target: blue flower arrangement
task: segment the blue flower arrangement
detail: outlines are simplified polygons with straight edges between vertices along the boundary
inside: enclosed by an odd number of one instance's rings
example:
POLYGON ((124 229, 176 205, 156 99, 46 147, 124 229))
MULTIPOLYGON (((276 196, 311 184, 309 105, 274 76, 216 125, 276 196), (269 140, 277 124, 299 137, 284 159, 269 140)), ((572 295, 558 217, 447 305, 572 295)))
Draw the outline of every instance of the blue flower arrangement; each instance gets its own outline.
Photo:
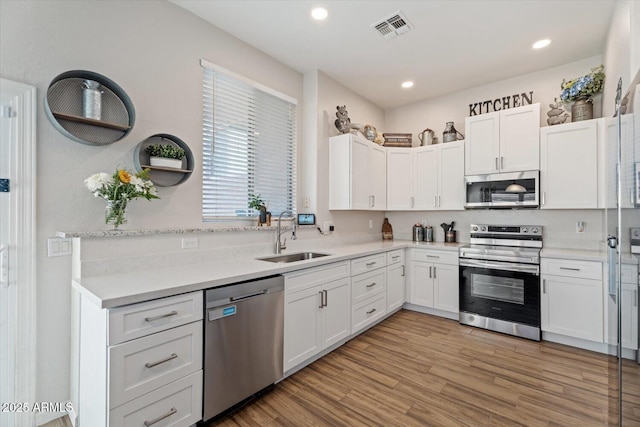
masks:
POLYGON ((578 97, 590 97, 602 91, 605 77, 604 66, 601 65, 592 69, 587 75, 576 78, 567 82, 563 79, 561 86, 562 91, 560 95, 560 99, 565 102, 575 101, 578 97))

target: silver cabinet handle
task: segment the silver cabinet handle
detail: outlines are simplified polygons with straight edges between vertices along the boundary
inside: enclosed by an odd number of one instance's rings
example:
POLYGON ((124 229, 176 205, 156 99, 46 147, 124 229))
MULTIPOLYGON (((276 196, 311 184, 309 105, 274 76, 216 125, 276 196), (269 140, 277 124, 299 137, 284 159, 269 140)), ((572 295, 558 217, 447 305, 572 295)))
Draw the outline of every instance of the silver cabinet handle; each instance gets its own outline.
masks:
POLYGON ((324 291, 323 290, 319 291, 319 292, 321 299, 320 304, 318 308, 323 308, 324 306, 324 291))
POLYGON ((542 196, 542 205, 545 205, 546 203, 546 192, 543 191, 542 196))
POLYGON ((394 260, 400 258, 400 256, 398 255, 394 256, 392 256, 392 260, 393 258, 394 260))
POLYGON ((402 271, 401 276, 404 277, 405 275, 405 267, 404 265, 400 266, 402 267, 402 271))
POLYGON ((366 288, 371 288, 375 286, 376 284, 376 282, 372 282, 371 284, 367 285, 366 284, 366 288))
POLYGON ((563 270, 576 271, 580 271, 580 268, 575 268, 563 267, 559 267, 559 269, 563 270))
POLYGON ((374 308, 366 312, 366 314, 371 314, 375 312, 376 310, 376 308, 374 308))
POLYGON ((437 271, 437 267, 434 266, 433 269, 433 277, 434 279, 437 278, 436 271, 437 271))
POLYGON ((152 425, 157 423, 164 419, 165 419, 176 413, 177 413, 177 409, 173 406, 167 413, 156 418, 151 420, 144 421, 144 425, 147 427, 152 426, 152 425))
POLYGON ((439 195, 437 196, 438 204, 437 202, 437 207, 441 207, 441 196, 439 195))
POLYGON ((504 167, 504 157, 501 156, 500 159, 500 169, 503 169, 504 167))
POLYGON ((542 283, 543 287, 543 294, 546 294, 546 279, 543 279, 542 283))
POLYGON ((164 359, 154 362, 149 362, 145 363, 145 367, 147 368, 151 368, 161 364, 165 363, 178 357, 177 353, 172 353, 172 354, 164 359))
POLYGON ((410 200, 410 206, 413 208, 415 204, 414 199, 414 197, 411 197, 410 200))
POLYGON ((369 267, 374 265, 378 262, 369 262, 371 263, 366 263, 366 266, 369 267))
POLYGON ((432 274, 432 270, 433 268, 431 265, 429 268, 429 278, 433 278, 432 274))
POLYGON ((439 260, 440 256, 429 255, 425 255, 429 258, 438 258, 439 260))
POLYGON ((323 290, 324 296, 324 305, 325 307, 328 306, 328 292, 327 290, 323 290))
POLYGON ((145 320, 147 322, 153 322, 153 321, 174 316, 178 314, 178 312, 174 310, 168 313, 162 315, 151 317, 146 317, 145 320))
POLYGON ((495 160, 495 169, 498 170, 499 170, 498 159, 498 157, 496 157, 495 160))

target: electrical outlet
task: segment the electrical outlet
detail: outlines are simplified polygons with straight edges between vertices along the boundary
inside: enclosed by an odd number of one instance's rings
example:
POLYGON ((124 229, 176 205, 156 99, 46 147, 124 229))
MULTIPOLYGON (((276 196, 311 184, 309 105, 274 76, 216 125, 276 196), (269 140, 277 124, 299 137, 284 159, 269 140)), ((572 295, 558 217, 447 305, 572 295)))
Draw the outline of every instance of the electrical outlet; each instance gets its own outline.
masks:
POLYGON ((323 231, 329 231, 331 226, 333 226, 333 222, 329 221, 324 221, 323 224, 323 231))
POLYGON ((583 221, 580 221, 576 222, 576 233, 580 233, 581 234, 585 233, 585 224, 583 221))
POLYGON ((373 221, 371 218, 369 221, 369 228, 372 229, 373 227, 373 221))
POLYGON ((48 257, 62 256, 71 255, 72 251, 72 246, 70 238, 48 238, 47 241, 48 257))
POLYGON ((309 197, 305 197, 304 200, 304 208, 309 208, 310 206, 310 199, 309 197))
POLYGON ((182 249, 193 249, 198 247, 198 238, 194 237, 190 238, 182 238, 182 249))

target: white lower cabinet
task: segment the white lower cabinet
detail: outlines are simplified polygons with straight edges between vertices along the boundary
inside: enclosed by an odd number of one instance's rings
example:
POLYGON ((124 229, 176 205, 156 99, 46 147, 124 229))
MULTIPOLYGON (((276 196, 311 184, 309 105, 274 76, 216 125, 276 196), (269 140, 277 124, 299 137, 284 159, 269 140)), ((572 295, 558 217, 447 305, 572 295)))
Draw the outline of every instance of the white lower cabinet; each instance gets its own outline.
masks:
POLYGON ((285 274, 284 367, 285 372, 319 353, 325 349, 349 336, 351 332, 350 324, 351 320, 349 262, 347 261, 285 274), (327 282, 326 277, 334 278, 341 276, 341 278, 327 282))
POLYGON ((387 314, 387 304, 386 299, 387 285, 386 254, 383 253, 355 259, 351 260, 351 266, 352 272, 358 272, 364 270, 358 266, 368 266, 373 269, 362 274, 353 275, 351 279, 352 287, 351 307, 352 311, 352 319, 351 330, 352 334, 357 333, 375 323, 387 314))
POLYGON ((458 252, 439 251, 424 249, 411 249, 410 280, 410 292, 409 303, 453 313, 459 313, 459 277, 458 252))
POLYGON ((542 275, 541 310, 541 328, 543 332, 549 332, 599 343, 604 343, 603 292, 602 263, 598 262, 557 259, 542 259, 541 266, 542 275))
MULTIPOLYGON (((621 337, 622 347, 627 349, 634 350, 638 350, 638 266, 629 264, 622 264, 621 296, 620 299, 622 305, 621 332, 621 337)), ((617 307, 615 302, 608 294, 608 289, 605 288, 604 297, 607 302, 605 306, 607 310, 606 317, 605 316, 607 333, 605 337, 607 343, 611 345, 617 345, 617 307)))
POLYGON ((82 295, 79 300, 80 323, 78 380, 79 394, 77 422, 84 426, 107 427, 138 425, 190 426, 202 419, 203 291, 190 293, 111 309, 101 309, 82 295))
POLYGON ((387 253, 386 282, 386 310, 388 314, 402 307, 405 301, 405 273, 404 250, 395 250, 387 253))

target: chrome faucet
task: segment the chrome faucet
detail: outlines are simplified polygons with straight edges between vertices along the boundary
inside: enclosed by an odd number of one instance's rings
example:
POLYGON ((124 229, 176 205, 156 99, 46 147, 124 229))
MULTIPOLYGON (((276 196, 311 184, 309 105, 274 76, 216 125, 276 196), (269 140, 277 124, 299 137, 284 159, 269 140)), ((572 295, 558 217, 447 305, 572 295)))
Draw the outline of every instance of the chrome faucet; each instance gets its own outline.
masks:
MULTIPOLYGON (((278 218, 278 222, 276 232, 276 238, 274 248, 274 254, 281 254, 281 250, 286 249, 286 237, 283 242, 280 241, 280 237, 283 232, 281 232, 281 222, 283 214, 288 213, 293 219, 293 213, 290 211, 283 211, 278 218)), ((292 231, 291 240, 296 240, 296 224, 294 219, 293 223, 293 227, 292 231)))

